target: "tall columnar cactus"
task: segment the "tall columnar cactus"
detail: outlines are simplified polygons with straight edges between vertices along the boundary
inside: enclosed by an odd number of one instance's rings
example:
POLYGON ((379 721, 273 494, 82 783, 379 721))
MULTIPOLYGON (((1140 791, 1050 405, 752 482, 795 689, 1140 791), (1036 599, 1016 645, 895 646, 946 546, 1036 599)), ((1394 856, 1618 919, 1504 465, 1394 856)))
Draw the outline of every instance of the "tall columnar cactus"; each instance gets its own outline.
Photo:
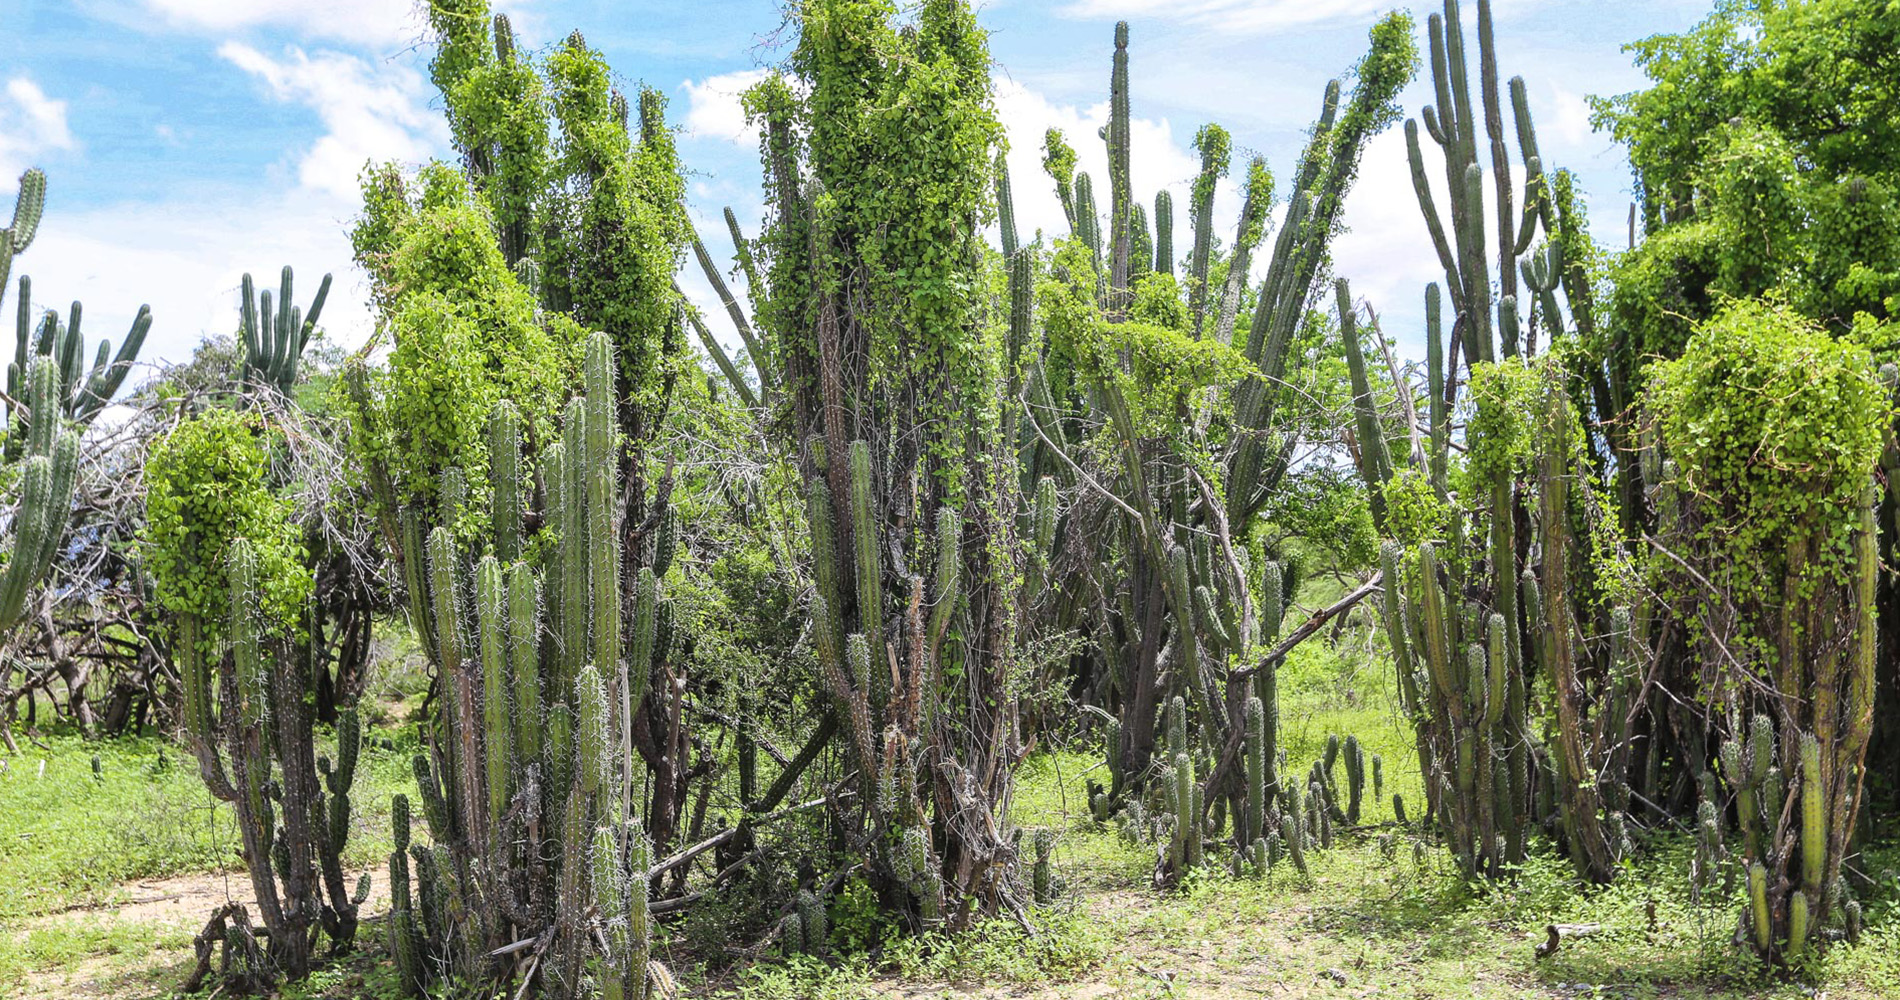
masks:
POLYGON ((57 363, 59 374, 55 402, 65 417, 83 426, 91 423, 123 386, 153 321, 149 307, 142 305, 116 354, 108 341, 101 341, 90 368, 83 367, 84 341, 81 327, 83 314, 81 303, 73 302, 66 320, 50 309, 41 316, 35 331, 30 305, 31 281, 24 275, 19 280, 19 304, 17 309, 15 358, 8 368, 8 395, 17 400, 22 394, 20 381, 25 375, 30 357, 50 358, 57 363))
POLYGON ((38 358, 30 369, 29 408, 25 465, 21 478, 20 504, 14 518, 5 567, 0 570, 0 635, 6 632, 19 620, 29 591, 47 574, 65 531, 70 511, 79 454, 79 437, 74 431, 62 428, 63 419, 56 401, 59 375, 56 363, 50 358, 38 358))
POLYGON ((443 856, 416 866, 420 894, 412 909, 396 899, 391 934, 404 934, 417 959, 404 965, 405 985, 419 992, 444 975, 479 978, 495 974, 483 955, 522 934, 548 936, 536 974, 542 996, 580 996, 592 981, 605 996, 645 998, 650 985, 648 884, 651 850, 632 795, 633 717, 650 692, 652 671, 664 655, 657 637, 665 604, 653 564, 635 570, 632 601, 622 599, 614 361, 609 337, 596 333, 585 349, 584 393, 566 408, 562 439, 539 456, 550 508, 540 520, 558 538, 538 548, 557 583, 545 587, 522 539, 524 494, 519 416, 511 405, 497 405, 489 417, 489 517, 475 552, 448 527, 462 507, 461 474, 444 476, 441 523, 426 535, 405 530, 404 561, 418 569, 425 597, 411 609, 427 627, 444 687, 427 752, 414 760, 423 813, 443 856))
POLYGON ((1132 211, 1133 199, 1130 174, 1130 120, 1128 62, 1129 25, 1122 20, 1115 27, 1113 65, 1110 90, 1110 115, 1105 134, 1110 185, 1109 269, 1110 308, 1118 311, 1127 299, 1131 285, 1132 211))
POLYGON ((1232 140, 1223 126, 1210 123, 1197 132, 1193 144, 1201 159, 1201 166, 1193 185, 1190 206, 1190 221, 1193 243, 1189 264, 1189 302, 1193 335, 1199 339, 1204 329, 1208 298, 1207 285, 1213 241, 1212 208, 1219 178, 1227 174, 1232 140))
POLYGON ((1376 529, 1385 530, 1384 486, 1393 477, 1394 467, 1381 424, 1377 401, 1372 391, 1364 351, 1360 341, 1356 312, 1347 280, 1339 277, 1335 283, 1340 334, 1349 373, 1355 419, 1356 461, 1367 487, 1367 496, 1376 529))
POLYGON ((27 249, 34 240, 44 207, 46 180, 44 172, 36 168, 29 168, 21 175, 10 225, 0 231, 0 296, 4 296, 13 258, 27 249))
MULTIPOLYGON (((1484 214, 1486 200, 1460 9, 1457 0, 1446 0, 1443 12, 1427 19, 1435 103, 1424 108, 1421 116, 1427 133, 1443 151, 1451 223, 1449 239, 1437 210, 1426 173, 1417 119, 1406 122, 1407 146, 1414 186, 1464 334, 1464 357, 1469 361, 1493 361, 1501 345, 1503 356, 1517 355, 1521 349, 1518 290, 1518 261, 1529 249, 1540 222, 1546 234, 1552 229, 1550 201, 1521 77, 1511 79, 1510 86, 1523 181, 1522 217, 1514 204, 1511 158, 1506 142, 1489 0, 1477 2, 1481 100, 1493 178, 1492 205, 1496 214, 1496 246, 1487 238, 1484 214), (1499 300, 1494 322, 1491 300, 1491 254, 1495 249, 1499 300)), ((1562 315, 1545 315, 1545 325, 1561 329, 1562 315)))
POLYGON ((1175 264, 1173 238, 1174 217, 1171 193, 1164 188, 1156 192, 1154 204, 1154 270, 1159 273, 1173 275, 1175 264))
POLYGON ((1222 343, 1231 343, 1240 305, 1246 285, 1251 277, 1252 255, 1266 233, 1268 215, 1273 206, 1273 178, 1263 157, 1255 157, 1249 163, 1241 210, 1230 254, 1226 279, 1221 285, 1214 337, 1222 343))
POLYGON ((1092 179, 1087 171, 1078 171, 1074 179, 1075 223, 1073 233, 1091 251, 1099 268, 1103 251, 1103 241, 1098 210, 1093 191, 1092 179))
MULTIPOLYGON (((258 553, 249 540, 239 537, 229 547, 229 610, 224 626, 231 652, 217 671, 181 664, 186 691, 188 739, 198 759, 201 774, 213 795, 233 804, 258 909, 269 936, 269 958, 276 972, 297 980, 311 972, 315 931, 320 928, 335 950, 347 949, 353 941, 359 908, 370 889, 367 875, 349 892, 340 863, 350 825, 351 793, 362 735, 354 706, 343 710, 336 728, 337 760, 316 757, 309 703, 308 648, 261 621, 258 553)), ((188 644, 198 630, 186 629, 188 644)), ((186 657, 203 655, 193 647, 186 657)))
POLYGON ((1249 697, 1245 710, 1245 730, 1246 786, 1247 808, 1239 843, 1250 844, 1266 834, 1266 804, 1269 791, 1268 776, 1268 754, 1265 733, 1265 710, 1260 697, 1249 697))
POLYGON ((288 264, 282 269, 279 290, 274 303, 270 290, 256 294, 251 274, 244 274, 241 281, 240 331, 245 351, 244 369, 247 380, 274 388, 281 393, 288 393, 295 384, 301 357, 317 324, 331 284, 331 275, 324 276, 307 312, 293 305, 293 270, 288 264))

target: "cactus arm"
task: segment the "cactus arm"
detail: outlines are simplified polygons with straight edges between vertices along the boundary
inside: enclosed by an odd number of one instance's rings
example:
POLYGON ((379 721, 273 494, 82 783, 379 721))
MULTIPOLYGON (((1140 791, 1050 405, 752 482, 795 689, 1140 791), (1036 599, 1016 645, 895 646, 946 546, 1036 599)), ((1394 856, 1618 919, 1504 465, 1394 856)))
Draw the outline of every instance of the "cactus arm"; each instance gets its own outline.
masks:
MULTIPOLYGON (((706 326, 696 309, 688 304, 683 310, 687 319, 708 355, 747 408, 755 409, 760 405, 758 397, 724 349, 706 326)), ((683 297, 684 293, 679 291, 676 283, 675 292, 683 297)))

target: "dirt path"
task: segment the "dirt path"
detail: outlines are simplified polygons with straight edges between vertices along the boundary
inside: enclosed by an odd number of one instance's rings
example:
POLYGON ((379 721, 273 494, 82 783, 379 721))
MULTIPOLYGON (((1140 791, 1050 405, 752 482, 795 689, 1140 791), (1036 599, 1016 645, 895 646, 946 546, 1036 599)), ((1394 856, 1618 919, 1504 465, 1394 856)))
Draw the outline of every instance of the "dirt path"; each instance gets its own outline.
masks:
MULTIPOLYGON (((53 966, 27 972, 19 1000, 59 1000, 70 997, 128 997, 128 981, 182 980, 192 958, 191 941, 212 912, 227 902, 236 901, 255 910, 250 880, 243 872, 194 874, 122 884, 115 902, 84 906, 23 920, 9 932, 16 946, 34 952, 70 943, 74 951, 53 966), (176 966, 176 977, 162 971, 176 966)), ((388 910, 389 890, 386 869, 370 869, 371 891, 358 916, 363 920, 388 910)), ((352 890, 363 870, 345 873, 352 890)))

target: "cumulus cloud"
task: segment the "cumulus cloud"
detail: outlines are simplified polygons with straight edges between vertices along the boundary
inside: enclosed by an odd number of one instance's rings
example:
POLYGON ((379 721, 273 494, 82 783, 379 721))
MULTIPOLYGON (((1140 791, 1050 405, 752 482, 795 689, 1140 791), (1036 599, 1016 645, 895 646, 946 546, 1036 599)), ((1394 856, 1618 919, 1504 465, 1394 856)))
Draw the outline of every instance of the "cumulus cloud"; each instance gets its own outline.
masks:
POLYGON ((757 130, 748 125, 741 103, 742 93, 768 76, 764 69, 748 69, 716 75, 697 82, 689 80, 682 84, 687 94, 688 106, 685 122, 686 130, 696 138, 722 140, 749 147, 757 147, 757 130))
POLYGON ((307 187, 341 198, 354 198, 357 188, 356 178, 367 160, 415 161, 425 158, 446 144, 446 128, 426 106, 422 78, 412 70, 395 64, 374 67, 353 55, 324 51, 311 55, 296 47, 287 48, 283 59, 275 59, 246 44, 228 41, 218 49, 218 55, 262 81, 276 100, 307 105, 317 114, 326 131, 302 154, 297 167, 299 181, 307 187))
POLYGON ((33 158, 49 151, 74 149, 76 144, 67 122, 67 106, 65 101, 52 99, 31 79, 21 75, 8 81, 0 101, 0 182, 8 182, 32 164, 33 158))

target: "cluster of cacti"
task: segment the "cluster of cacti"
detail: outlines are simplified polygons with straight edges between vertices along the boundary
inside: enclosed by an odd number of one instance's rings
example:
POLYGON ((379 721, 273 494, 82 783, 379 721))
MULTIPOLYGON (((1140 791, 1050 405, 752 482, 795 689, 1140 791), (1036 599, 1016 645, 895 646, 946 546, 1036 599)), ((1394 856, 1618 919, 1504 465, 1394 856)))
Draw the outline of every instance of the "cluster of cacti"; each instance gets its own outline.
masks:
POLYGON ((325 274, 307 312, 293 305, 293 269, 287 265, 282 269, 280 287, 274 303, 269 288, 258 296, 250 273, 245 273, 241 280, 240 333, 244 351, 244 375, 248 381, 272 387, 281 393, 288 393, 296 381, 300 360, 318 321, 331 284, 331 275, 325 274))
POLYGON ((1189 750, 1187 736, 1186 701, 1177 695, 1170 701, 1168 709, 1168 766, 1167 805, 1171 821, 1169 842, 1164 873, 1173 879, 1201 863, 1203 850, 1202 811, 1202 787, 1195 779, 1194 762, 1189 750))
POLYGON ((407 937, 397 952, 417 955, 408 984, 417 990, 445 975, 484 979, 518 976, 554 996, 584 995, 590 987, 607 996, 645 998, 649 985, 648 842, 634 800, 633 726, 670 637, 659 585, 673 547, 657 543, 653 561, 636 570, 631 602, 622 599, 614 346, 605 334, 588 339, 584 369, 585 393, 566 406, 561 440, 541 453, 538 479, 548 485, 543 523, 558 534, 547 550, 545 574, 525 559, 523 438, 516 409, 504 401, 492 412, 489 430, 489 517, 478 557, 455 533, 456 514, 465 505, 461 475, 444 476, 439 523, 423 535, 424 510, 401 510, 404 565, 414 583, 410 610, 443 686, 430 733, 431 752, 414 759, 417 782, 435 852, 416 851, 419 916, 396 920, 407 937), (524 939, 535 943, 512 967, 499 964, 488 953, 524 939))
MULTIPOLYGON (((1261 372, 1234 389, 1231 411, 1215 412, 1219 394, 1197 392, 1180 418, 1182 436, 1192 440, 1218 424, 1227 443, 1192 459, 1157 443, 1148 402, 1111 375, 1115 362, 1079 365, 1074 383, 1058 386, 1045 359, 1027 356, 1026 482, 1050 473, 1068 486, 1091 457, 1080 448, 1084 434, 1099 430, 1106 478, 1124 516, 1117 531, 1074 525, 1063 533, 1083 532, 1082 578, 1061 585, 1065 595, 1101 594, 1102 606, 1073 598, 1050 609, 1055 628, 1071 628, 1105 611, 1115 627, 1088 629, 1104 642, 1091 700, 1114 709, 1109 786, 1091 808, 1101 818, 1127 810, 1143 796, 1135 783, 1164 778, 1163 813, 1174 818, 1160 872, 1167 879, 1194 863, 1202 839, 1220 835, 1230 814, 1237 853, 1251 852, 1270 832, 1278 792, 1278 654, 1259 663, 1245 662, 1277 639, 1295 579, 1272 555, 1255 564, 1239 543, 1285 472, 1298 436, 1270 431, 1291 345, 1335 231, 1339 207, 1366 141, 1389 115, 1415 60, 1407 22, 1396 16, 1374 28, 1367 72, 1347 102, 1333 83, 1293 180, 1293 210, 1277 236, 1247 338, 1235 333, 1253 253, 1267 235, 1273 181, 1262 160, 1249 162, 1242 210, 1220 282, 1213 205, 1232 153, 1232 141, 1218 124, 1200 129, 1195 142, 1203 164, 1192 188, 1180 334, 1186 340, 1211 339, 1226 343, 1261 372), (1225 465, 1222 490, 1198 479, 1202 461, 1225 465), (1165 715, 1169 739, 1157 739, 1165 715)), ((1070 220, 1070 242, 1058 253, 1055 275, 1084 289, 1105 324, 1123 323, 1131 285, 1146 267, 1171 275, 1175 265, 1172 196, 1160 191, 1150 221, 1138 216, 1127 166, 1129 142, 1128 28, 1116 26, 1106 140, 1111 188, 1107 230, 1096 216, 1090 180, 1074 171, 1075 155, 1056 131, 1045 136, 1043 163, 1070 220), (1147 243, 1145 220, 1153 223, 1152 251, 1147 243)), ((1088 505, 1074 505, 1063 520, 1102 517, 1088 505)))
MULTIPOLYGON (((1764 956, 1797 960, 1825 927, 1851 939, 1859 938, 1861 911, 1840 870, 1852 825, 1832 800, 1821 743, 1811 732, 1800 731, 1792 755, 1778 750, 1775 723, 1766 714, 1755 714, 1746 731, 1723 742, 1719 754, 1721 777, 1731 792, 1742 843, 1735 863, 1745 866, 1747 897, 1736 934, 1764 956), (1798 805, 1790 809, 1785 800, 1790 793, 1798 797, 1798 805)), ((1698 819, 1697 865, 1707 874, 1724 856, 1720 821, 1712 803, 1704 800, 1698 819)))
POLYGON ((1500 346, 1504 357, 1530 352, 1535 343, 1523 343, 1517 287, 1520 265, 1545 310, 1543 322, 1554 331, 1563 328, 1553 292, 1560 264, 1541 253, 1527 257, 1540 224, 1547 235, 1553 228, 1552 209, 1522 77, 1513 77, 1508 84, 1523 178, 1521 218, 1515 208, 1510 152, 1506 144, 1490 2, 1479 0, 1477 11, 1482 112, 1492 170, 1496 247, 1491 246, 1485 218, 1484 169, 1479 160, 1476 114, 1472 106, 1465 38, 1457 0, 1445 0, 1443 15, 1433 14, 1428 20, 1434 100, 1421 114, 1426 132, 1443 152, 1451 222, 1449 239, 1434 204, 1418 134, 1419 120, 1407 120, 1405 131, 1413 183, 1458 316, 1462 318, 1463 347, 1467 361, 1494 361, 1500 346), (1497 312, 1494 340, 1491 264, 1487 256, 1496 250, 1497 312))
POLYGON ((827 952, 829 934, 827 900, 810 890, 800 890, 790 911, 783 919, 780 926, 780 941, 788 955, 799 954, 821 956, 827 952))
MULTIPOLYGON (((1339 285, 1339 319, 1354 396, 1354 452, 1379 529, 1392 533, 1385 491, 1403 474, 1426 486, 1449 516, 1409 552, 1388 542, 1381 555, 1386 639, 1396 664, 1402 706, 1414 723, 1425 791, 1424 820, 1440 822, 1464 871, 1496 877, 1523 858, 1530 826, 1555 814, 1580 872, 1605 881, 1622 855, 1609 811, 1625 809, 1636 657, 1647 650, 1626 609, 1607 614, 1585 643, 1571 624, 1576 607, 1597 614, 1566 581, 1577 501, 1569 493, 1573 459, 1564 373, 1549 361, 1539 362, 1534 400, 1479 392, 1477 421, 1467 436, 1486 454, 1471 461, 1476 496, 1453 497, 1448 480, 1456 388, 1460 361, 1477 377, 1484 361, 1535 353, 1535 333, 1527 341, 1518 315, 1517 274, 1538 230, 1555 224, 1521 78, 1510 82, 1523 181, 1523 212, 1513 208, 1513 185, 1488 1, 1478 3, 1479 84, 1494 179, 1495 227, 1488 226, 1464 36, 1456 0, 1428 20, 1434 102, 1423 111, 1424 128, 1444 150, 1451 211, 1449 237, 1428 184, 1415 120, 1405 126, 1414 184, 1451 293, 1456 343, 1445 343, 1437 284, 1426 288, 1427 398, 1422 429, 1407 389, 1399 395, 1413 438, 1408 452, 1389 447, 1355 313, 1343 280, 1339 285), (1540 669, 1551 676, 1556 739, 1547 754, 1537 745, 1527 700, 1531 677, 1540 669), (1586 706, 1576 678, 1597 666, 1610 678, 1603 697, 1586 706), (1478 425, 1528 424, 1532 445, 1523 452, 1478 425), (1521 518, 1537 527, 1535 550, 1517 537, 1521 518), (1495 325, 1490 256, 1495 249, 1499 274, 1495 325), (1537 781, 1536 762, 1548 758, 1555 781, 1537 781), (1538 507, 1530 509, 1527 481, 1536 487, 1538 507)), ((1547 328, 1560 331, 1554 257, 1524 261, 1547 328)))
POLYGON ((369 892, 370 878, 364 874, 351 892, 341 865, 352 817, 351 792, 361 747, 360 721, 354 707, 343 709, 336 726, 337 760, 316 756, 309 694, 311 653, 306 639, 294 639, 262 622, 258 553, 249 540, 239 537, 228 551, 230 599, 222 630, 230 645, 218 668, 212 669, 198 640, 203 622, 185 625, 176 648, 184 690, 187 739, 197 756, 201 776, 214 796, 233 805, 259 914, 269 939, 268 956, 276 971, 295 980, 311 971, 316 932, 320 930, 337 952, 353 943, 359 909, 369 892))
POLYGON ((20 505, 14 517, 4 569, 0 569, 0 633, 6 632, 20 617, 29 591, 48 572, 66 527, 79 457, 79 436, 73 430, 61 428, 62 420, 57 401, 59 375, 57 363, 43 356, 35 360, 30 369, 24 469, 21 474, 20 505))
MULTIPOLYGON (((120 389, 151 325, 150 307, 142 306, 116 356, 103 340, 90 370, 82 368, 84 349, 80 302, 72 303, 69 321, 62 322, 57 313, 46 311, 34 333, 30 278, 21 275, 18 284, 16 350, 7 368, 4 457, 9 464, 21 461, 19 502, 6 543, 7 559, 0 576, 0 636, 20 618, 30 591, 44 579, 65 536, 77 474, 80 435, 120 389)), ((36 168, 23 173, 10 226, 0 232, 0 298, 4 295, 14 256, 28 248, 35 236, 44 206, 45 175, 36 168)))

